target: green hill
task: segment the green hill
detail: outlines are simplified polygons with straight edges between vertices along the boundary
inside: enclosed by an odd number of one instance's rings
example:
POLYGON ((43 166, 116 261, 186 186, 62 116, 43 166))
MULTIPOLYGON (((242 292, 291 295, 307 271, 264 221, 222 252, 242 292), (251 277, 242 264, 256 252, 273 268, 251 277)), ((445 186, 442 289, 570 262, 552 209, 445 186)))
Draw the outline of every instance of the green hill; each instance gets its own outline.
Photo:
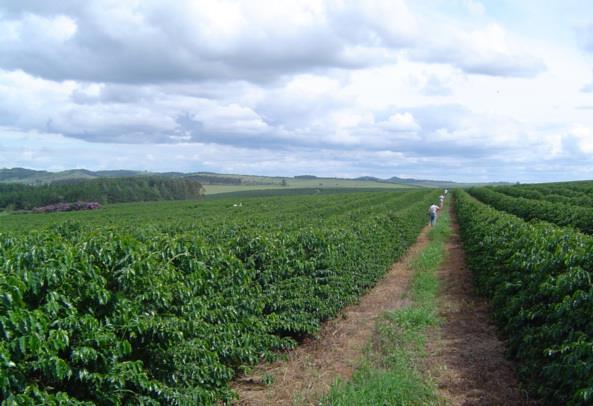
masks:
POLYGON ((321 189, 334 188, 396 188, 425 187, 448 188, 474 186, 476 184, 465 184, 448 181, 434 180, 410 179, 395 177, 384 179, 368 176, 352 179, 344 178, 318 177, 314 175, 306 174, 292 177, 227 174, 208 172, 183 173, 179 172, 170 172, 158 173, 143 171, 121 170, 111 170, 93 171, 82 169, 75 169, 58 172, 40 171, 22 168, 13 168, 11 169, 0 169, 0 183, 20 183, 30 185, 42 185, 54 183, 70 183, 77 180, 135 177, 189 178, 201 183, 208 195, 214 194, 254 190, 263 190, 283 188, 316 188, 321 189))

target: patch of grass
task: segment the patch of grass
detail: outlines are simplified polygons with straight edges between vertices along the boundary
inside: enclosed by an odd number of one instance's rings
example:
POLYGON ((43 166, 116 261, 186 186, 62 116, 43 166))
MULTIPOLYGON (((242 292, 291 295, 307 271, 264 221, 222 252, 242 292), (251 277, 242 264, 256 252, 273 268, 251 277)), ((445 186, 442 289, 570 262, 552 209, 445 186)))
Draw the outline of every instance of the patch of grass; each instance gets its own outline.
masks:
POLYGON ((321 405, 438 405, 444 403, 438 396, 436 388, 432 380, 421 371, 420 362, 424 356, 427 329, 438 324, 436 297, 438 286, 436 271, 444 259, 444 244, 451 232, 448 213, 443 211, 437 224, 428 234, 430 244, 411 261, 410 267, 413 272, 409 294, 411 301, 410 305, 394 311, 386 312, 377 323, 373 342, 369 345, 363 360, 350 381, 338 381, 321 401, 321 405))
POLYGON ((274 383, 274 376, 268 373, 266 373, 262 378, 262 382, 266 385, 268 386, 274 383))
POLYGON ((436 225, 429 231, 428 236, 431 240, 443 242, 447 240, 451 233, 450 218, 448 212, 444 208, 442 212, 439 216, 436 225))

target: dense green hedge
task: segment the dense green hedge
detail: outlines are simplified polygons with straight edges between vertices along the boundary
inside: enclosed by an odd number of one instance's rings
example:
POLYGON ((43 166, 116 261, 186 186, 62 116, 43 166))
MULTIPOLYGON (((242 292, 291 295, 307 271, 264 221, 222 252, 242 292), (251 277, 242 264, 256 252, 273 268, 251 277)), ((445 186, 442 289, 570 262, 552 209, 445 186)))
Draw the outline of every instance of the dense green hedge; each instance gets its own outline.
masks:
POLYGON ((2 398, 19 403, 90 402, 102 404, 210 404, 231 399, 233 395, 227 384, 242 367, 274 356, 274 351, 292 347, 301 337, 318 332, 319 322, 335 315, 343 305, 357 300, 411 244, 426 221, 426 206, 435 199, 436 191, 344 195, 337 198, 271 198, 271 212, 285 210, 291 215, 259 216, 268 211, 265 198, 252 206, 248 200, 240 210, 221 204, 218 213, 200 223, 177 223, 173 212, 171 219, 152 226, 153 216, 146 214, 144 222, 134 219, 135 227, 127 223, 100 226, 99 216, 94 224, 65 223, 29 233, 0 233, 0 383, 2 398))
POLYGON ((549 404, 593 404, 593 284, 591 279, 593 270, 593 238, 569 229, 558 227, 545 223, 528 223, 512 215, 498 211, 475 200, 460 190, 456 195, 456 208, 460 229, 469 267, 473 271, 478 289, 490 299, 494 318, 507 338, 511 357, 518 361, 518 372, 530 392, 549 404))
POLYGON ((526 220, 543 220, 561 226, 572 226, 580 230, 585 233, 593 234, 593 208, 549 202, 545 200, 537 200, 518 197, 513 197, 496 191, 487 187, 473 188, 468 190, 470 194, 479 200, 498 209, 518 216, 526 220))
POLYGON ((540 200, 545 200, 554 203, 558 203, 588 207, 593 206, 593 181, 576 181, 574 182, 567 182, 519 185, 507 186, 496 186, 496 191, 507 194, 511 196, 540 200))
POLYGON ((91 201, 98 202, 103 204, 110 203, 145 201, 193 199, 200 197, 203 193, 202 185, 196 180, 190 177, 184 178, 177 178, 138 176, 137 177, 107 178, 88 180, 82 180, 54 183, 46 185, 34 186, 19 184, 6 184, 0 183, 0 209, 28 210, 37 207, 64 202, 91 201))
POLYGON ((566 186, 562 188, 556 185, 544 184, 532 185, 510 186, 498 186, 493 190, 514 197, 521 197, 531 199, 549 201, 547 202, 588 207, 593 207, 593 193, 587 185, 576 182, 570 188, 566 186))

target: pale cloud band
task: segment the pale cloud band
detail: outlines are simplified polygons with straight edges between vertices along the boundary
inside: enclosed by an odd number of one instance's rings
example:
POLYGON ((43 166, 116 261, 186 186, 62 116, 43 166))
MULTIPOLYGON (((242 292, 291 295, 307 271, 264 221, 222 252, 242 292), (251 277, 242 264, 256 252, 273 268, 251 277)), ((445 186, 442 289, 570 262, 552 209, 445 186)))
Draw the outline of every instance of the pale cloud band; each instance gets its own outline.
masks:
MULTIPOLYGON (((522 180, 530 176, 527 168, 534 168, 534 180, 556 177, 542 163, 555 167, 577 156, 579 164, 590 165, 592 121, 585 108, 590 98, 591 63, 581 56, 581 49, 590 50, 591 24, 565 28, 576 33, 573 44, 542 44, 537 38, 488 15, 491 4, 472 0, 451 2, 388 0, 366 1, 296 1, 268 2, 256 7, 253 1, 181 1, 168 4, 158 1, 126 1, 51 2, 5 1, 0 6, 0 127, 0 143, 10 135, 11 147, 2 153, 0 165, 45 168, 116 166, 137 169, 238 171, 248 173, 291 174, 335 171, 324 175, 411 175, 462 180, 522 180), (99 156, 107 151, 121 154, 120 160, 105 160, 99 156), (160 157, 158 165, 142 157, 160 157)), ((586 171, 573 169, 572 178, 587 176, 586 171)))

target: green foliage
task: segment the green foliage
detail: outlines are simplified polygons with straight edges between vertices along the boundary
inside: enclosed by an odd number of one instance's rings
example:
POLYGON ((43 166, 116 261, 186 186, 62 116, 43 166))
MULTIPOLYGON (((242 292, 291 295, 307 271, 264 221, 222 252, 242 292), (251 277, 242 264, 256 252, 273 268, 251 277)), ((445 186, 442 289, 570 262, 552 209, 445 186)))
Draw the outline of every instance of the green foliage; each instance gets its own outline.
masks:
POLYGON ((478 289, 490 298, 495 319, 506 337, 510 355, 518 361, 518 371, 531 393, 551 404, 590 404, 593 400, 593 286, 591 279, 593 268, 593 238, 567 228, 556 227, 545 223, 528 223, 512 215, 495 210, 475 200, 463 192, 458 192, 456 202, 460 228, 469 266, 473 272, 478 289))
POLYGON ((495 188, 496 191, 512 196, 538 200, 544 200, 553 203, 557 203, 587 207, 593 206, 593 181, 580 181, 578 182, 570 182, 526 185, 500 186, 495 188))
POLYGON ((292 347, 301 338, 317 332, 320 322, 336 315, 343 305, 356 301, 412 243, 425 222, 425 209, 437 192, 424 190, 407 193, 358 193, 349 195, 286 197, 246 200, 237 208, 225 200, 198 203, 123 205, 97 213, 63 213, 45 216, 26 215, 12 216, 21 224, 0 234, 0 394, 6 401, 19 403, 180 404, 211 404, 230 401, 234 396, 227 384, 237 372, 264 359, 273 359, 277 351, 292 347), (35 223, 42 216, 45 226, 35 223))
POLYGON ((546 221, 561 226, 572 226, 580 230, 585 233, 593 234, 593 207, 582 207, 570 204, 556 203, 545 200, 536 200, 528 198, 511 196, 498 192, 498 188, 494 189, 483 187, 485 188, 473 188, 469 190, 470 194, 479 200, 495 208, 518 216, 526 220, 537 220, 546 221))
POLYGON ((110 203, 144 201, 194 199, 200 197, 203 193, 202 185, 192 177, 180 178, 137 176, 135 177, 111 178, 105 178, 89 180, 78 180, 57 182, 47 185, 33 186, 18 184, 6 184, 0 183, 0 209, 7 208, 22 210, 28 210, 33 208, 61 202, 94 201, 105 204, 110 203))

